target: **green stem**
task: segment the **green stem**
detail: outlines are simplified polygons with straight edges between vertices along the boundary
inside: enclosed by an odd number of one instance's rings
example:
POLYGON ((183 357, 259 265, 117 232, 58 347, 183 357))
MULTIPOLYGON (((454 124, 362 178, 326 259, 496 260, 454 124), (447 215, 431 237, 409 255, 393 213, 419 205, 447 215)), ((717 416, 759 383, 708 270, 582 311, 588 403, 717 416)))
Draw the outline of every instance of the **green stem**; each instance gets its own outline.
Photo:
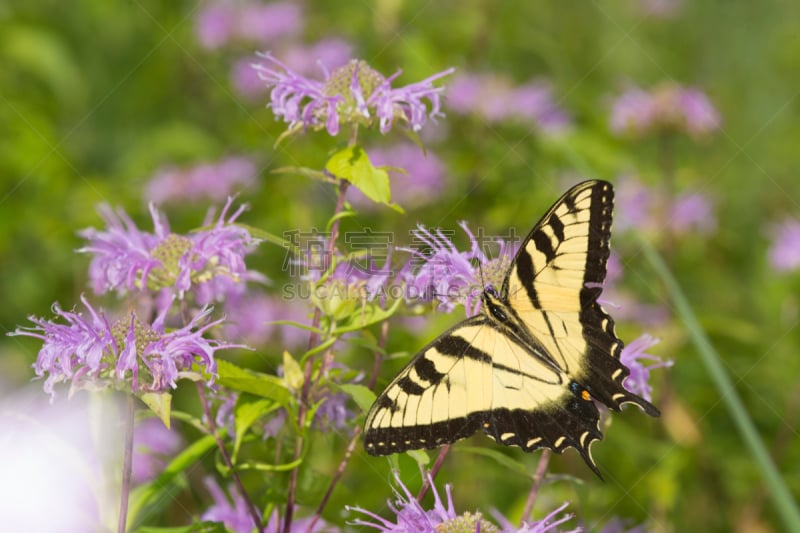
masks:
POLYGON ((705 334, 681 288, 660 255, 642 236, 637 234, 643 252, 664 283, 672 299, 678 315, 683 322, 700 355, 701 359, 720 394, 743 439, 760 469, 775 505, 788 531, 800 531, 800 510, 771 458, 733 384, 725 369, 720 357, 705 334))
POLYGON ((118 523, 118 533, 125 533, 127 526, 128 505, 131 486, 132 462, 135 401, 133 394, 128 394, 126 400, 124 424, 125 422, 124 446, 123 461, 122 482, 118 523))

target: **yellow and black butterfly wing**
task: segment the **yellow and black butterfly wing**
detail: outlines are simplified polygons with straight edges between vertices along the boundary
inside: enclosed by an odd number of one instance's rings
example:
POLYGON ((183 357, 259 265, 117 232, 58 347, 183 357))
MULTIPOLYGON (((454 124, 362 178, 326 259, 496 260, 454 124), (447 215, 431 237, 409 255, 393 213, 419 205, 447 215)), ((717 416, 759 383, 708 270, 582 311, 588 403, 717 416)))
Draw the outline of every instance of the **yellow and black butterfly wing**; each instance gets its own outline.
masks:
POLYGON ((601 436, 597 426, 599 415, 594 403, 570 389, 561 372, 507 334, 494 322, 482 315, 463 322, 442 335, 422 350, 399 374, 376 401, 367 415, 364 440, 366 450, 375 456, 422 448, 432 448, 467 437, 480 429, 501 444, 520 446, 527 451, 547 446, 560 453, 569 446, 575 447, 593 469, 597 470, 589 454, 588 445, 601 436))
POLYGON ((614 321, 597 302, 606 274, 606 264, 608 259, 614 194, 611 184, 603 181, 587 181, 575 186, 562 196, 541 219, 522 243, 500 293, 542 349, 570 378, 586 388, 592 397, 617 411, 623 403, 634 403, 653 417, 660 413, 652 404, 625 389, 621 383, 630 372, 619 360, 623 344, 614 332, 614 321))
POLYGON ((482 426, 486 411, 491 410, 492 398, 491 357, 472 348, 472 342, 487 327, 485 317, 479 316, 463 322, 443 334, 418 353, 377 399, 368 413, 365 424, 364 446, 367 452, 374 455, 383 455, 414 449, 436 447, 469 436, 482 426))

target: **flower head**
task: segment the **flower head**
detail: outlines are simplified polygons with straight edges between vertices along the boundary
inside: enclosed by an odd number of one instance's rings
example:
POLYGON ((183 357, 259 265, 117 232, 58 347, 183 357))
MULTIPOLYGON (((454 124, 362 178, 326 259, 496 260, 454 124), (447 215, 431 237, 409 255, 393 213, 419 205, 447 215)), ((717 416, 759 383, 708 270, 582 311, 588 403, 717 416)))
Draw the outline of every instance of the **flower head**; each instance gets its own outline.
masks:
POLYGON ((108 386, 135 392, 161 392, 176 387, 176 381, 188 373, 201 371, 214 379, 218 368, 214 356, 217 350, 242 346, 205 338, 202 334, 223 321, 205 322, 211 309, 205 309, 196 315, 188 325, 168 333, 164 326, 166 309, 150 324, 141 322, 135 313, 112 322, 101 312, 96 311, 85 298, 80 297, 88 314, 63 310, 55 303, 52 310, 64 323, 33 317, 29 318, 36 326, 28 328, 19 328, 10 334, 28 336, 41 339, 44 343, 33 366, 38 377, 46 377, 44 391, 54 396, 54 384, 70 381, 72 390, 108 386))
MULTIPOLYGON (((419 207, 436 201, 444 191, 445 185, 444 177, 445 171, 443 164, 439 158, 429 150, 424 154, 417 146, 407 142, 403 142, 387 148, 373 148, 367 149, 371 162, 376 166, 400 167, 406 172, 400 173, 389 169, 390 174, 398 174, 392 177, 392 200, 407 208, 419 207)), ((371 209, 378 205, 369 199, 355 187, 350 187, 347 191, 347 199, 362 208, 371 209)))
POLYGON ((782 272, 796 270, 800 268, 800 220, 794 219, 786 219, 781 223, 774 226, 771 230, 773 241, 768 253, 771 266, 777 271, 782 272))
POLYGON ((308 332, 299 328, 288 325, 277 325, 272 322, 290 320, 303 323, 309 313, 310 307, 307 302, 296 300, 279 299, 249 289, 248 292, 231 294, 223 304, 226 317, 226 322, 223 330, 225 338, 232 338, 239 339, 251 346, 262 346, 268 342, 279 338, 285 348, 289 349, 298 348, 308 342, 308 332))
POLYGON ((203 46, 209 49, 216 49, 223 46, 235 35, 237 16, 234 6, 221 3, 216 4, 211 4, 199 12, 196 21, 196 31, 198 39, 203 46))
POLYGON ((392 88, 391 83, 399 75, 400 71, 387 79, 362 60, 352 60, 345 65, 330 71, 324 68, 325 80, 321 81, 303 77, 288 66, 267 53, 261 55, 264 62, 252 66, 271 89, 271 101, 269 105, 276 116, 289 124, 289 134, 306 127, 315 130, 325 129, 332 136, 338 135, 341 124, 354 123, 369 127, 377 123, 382 133, 389 132, 395 120, 403 120, 415 131, 421 129, 429 116, 433 120, 440 115, 440 95, 443 89, 433 86, 432 82, 451 73, 454 69, 449 69, 416 83, 401 88, 392 88))
POLYGON ((713 232, 716 228, 717 224, 712 204, 706 196, 697 192, 695 193, 685 193, 677 195, 670 206, 669 219, 671 227, 674 233, 678 235, 686 234, 695 231, 701 234, 707 235, 713 232))
POLYGON ((257 527, 253 522, 253 517, 250 515, 247 504, 239 492, 235 490, 230 490, 230 499, 218 484, 211 476, 204 479, 204 483, 214 503, 202 514, 201 519, 205 521, 223 522, 227 528, 235 533, 249 533, 257 527))
POLYGON ((460 225, 469 238, 471 248, 467 251, 459 251, 446 234, 440 229, 432 231, 421 226, 411 232, 416 247, 400 249, 411 253, 412 257, 407 265, 398 274, 399 279, 406 285, 406 300, 438 301, 440 311, 451 312, 457 304, 462 304, 470 315, 476 314, 480 308, 484 284, 499 288, 515 251, 513 244, 498 240, 499 252, 496 258, 489 258, 482 249, 482 245, 463 221, 460 225), (428 248, 424 252, 421 248, 428 248))
POLYGON ((94 255, 88 268, 94 291, 99 294, 114 290, 122 293, 146 290, 158 291, 166 290, 180 298, 191 291, 200 305, 222 300, 231 292, 244 290, 244 280, 264 281, 263 275, 246 269, 243 257, 252 250, 258 241, 250 236, 247 230, 233 224, 243 210, 243 206, 229 217, 228 212, 234 199, 230 198, 211 229, 195 232, 186 236, 171 233, 165 217, 151 204, 150 209, 155 231, 151 233, 140 231, 123 210, 115 212, 105 205, 99 210, 109 228, 100 232, 92 227, 79 233, 89 243, 77 251, 94 255))
POLYGON ((675 235, 685 235, 693 233, 703 236, 713 233, 717 226, 713 203, 707 195, 699 192, 681 192, 672 196, 654 187, 650 187, 633 177, 627 176, 620 179, 617 188, 617 228, 623 231, 630 229, 663 233, 665 229, 675 235))
POLYGON ((620 135, 639 137, 663 131, 680 131, 695 137, 700 137, 718 130, 722 121, 719 114, 704 93, 697 89, 684 87, 674 84, 662 84, 649 91, 636 87, 630 88, 615 100, 612 106, 610 125, 612 131, 620 135))
POLYGON ((557 105, 553 97, 550 85, 540 81, 532 81, 516 87, 507 79, 497 75, 488 74, 467 74, 455 78, 448 91, 447 99, 448 107, 458 113, 475 115, 488 122, 515 121, 521 120, 537 125, 545 132, 553 132, 561 130, 569 124, 569 117, 565 111, 557 105))
POLYGON ((206 49, 220 49, 234 39, 265 44, 300 33, 303 27, 302 11, 297 4, 290 2, 274 2, 267 4, 249 3, 212 2, 200 11, 196 20, 196 33, 199 41, 206 49))
POLYGON ((348 510, 366 515, 368 520, 357 518, 352 524, 370 527, 384 533, 455 533, 459 532, 502 533, 545 533, 553 530, 558 525, 572 518, 569 514, 554 521, 555 515, 563 510, 567 504, 565 504, 540 521, 525 523, 522 527, 516 528, 504 517, 498 513, 493 513, 501 524, 501 528, 485 519, 480 512, 457 514, 454 506, 450 484, 445 485, 445 501, 441 498, 429 472, 427 476, 434 498, 434 507, 429 510, 424 509, 400 479, 396 471, 394 475, 399 490, 395 489, 396 500, 388 502, 388 506, 395 516, 393 520, 386 519, 370 511, 357 507, 347 507, 348 510))
POLYGON ((241 38, 257 43, 267 44, 289 36, 298 34, 303 29, 303 19, 300 4, 292 2, 272 2, 267 4, 253 3, 242 6, 239 12, 238 27, 238 33, 241 38))
POLYGON ((623 348, 619 359, 630 371, 623 384, 627 390, 650 401, 652 389, 649 383, 650 373, 653 369, 673 366, 673 362, 669 360, 665 361, 658 357, 644 352, 660 341, 647 334, 643 334, 623 348), (644 361, 655 361, 646 367, 644 361))
POLYGON ((224 201, 233 193, 243 189, 253 187, 256 182, 255 177, 257 170, 255 164, 250 158, 238 156, 224 159, 216 163, 204 164, 186 168, 168 167, 158 170, 145 189, 145 196, 148 201, 157 203, 176 202, 193 202, 210 200, 216 202, 224 201))

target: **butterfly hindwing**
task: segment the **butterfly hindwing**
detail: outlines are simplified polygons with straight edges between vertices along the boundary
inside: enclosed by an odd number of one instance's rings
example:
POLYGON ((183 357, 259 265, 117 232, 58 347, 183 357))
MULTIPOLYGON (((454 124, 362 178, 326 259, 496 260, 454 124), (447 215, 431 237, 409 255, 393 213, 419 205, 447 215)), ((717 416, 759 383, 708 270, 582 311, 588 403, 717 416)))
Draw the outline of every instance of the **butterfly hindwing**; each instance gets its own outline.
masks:
POLYGON ((546 446, 560 453, 569 447, 576 447, 592 468, 597 470, 589 455, 589 443, 601 437, 597 425, 599 414, 593 402, 581 398, 577 391, 570 390, 562 375, 524 346, 516 342, 484 317, 480 316, 461 323, 438 338, 418 354, 400 373, 377 400, 368 414, 366 422, 365 447, 370 454, 382 455, 420 448, 432 448, 464 438, 480 429, 499 443, 519 446, 528 451, 546 446))

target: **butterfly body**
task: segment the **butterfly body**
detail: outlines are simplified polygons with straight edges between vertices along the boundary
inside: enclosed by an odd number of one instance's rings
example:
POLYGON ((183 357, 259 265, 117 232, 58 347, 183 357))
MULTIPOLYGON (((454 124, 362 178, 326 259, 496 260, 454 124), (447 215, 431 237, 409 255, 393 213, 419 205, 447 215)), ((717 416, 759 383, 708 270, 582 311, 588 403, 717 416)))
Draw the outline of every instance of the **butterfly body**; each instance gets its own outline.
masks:
POLYGON ((599 476, 588 446, 602 437, 595 400, 617 411, 623 403, 634 403, 651 416, 658 416, 658 410, 647 401, 627 391, 621 384, 630 371, 618 360, 623 345, 614 332, 614 323, 597 302, 605 276, 609 247, 613 190, 608 182, 590 181, 575 186, 551 207, 523 241, 505 277, 501 288, 485 287, 482 294, 482 313, 454 326, 421 350, 389 385, 367 414, 364 443, 368 454, 382 455, 420 448, 432 448, 470 436, 479 429, 499 443, 518 446, 527 451, 545 447, 560 453, 573 446, 599 476))

